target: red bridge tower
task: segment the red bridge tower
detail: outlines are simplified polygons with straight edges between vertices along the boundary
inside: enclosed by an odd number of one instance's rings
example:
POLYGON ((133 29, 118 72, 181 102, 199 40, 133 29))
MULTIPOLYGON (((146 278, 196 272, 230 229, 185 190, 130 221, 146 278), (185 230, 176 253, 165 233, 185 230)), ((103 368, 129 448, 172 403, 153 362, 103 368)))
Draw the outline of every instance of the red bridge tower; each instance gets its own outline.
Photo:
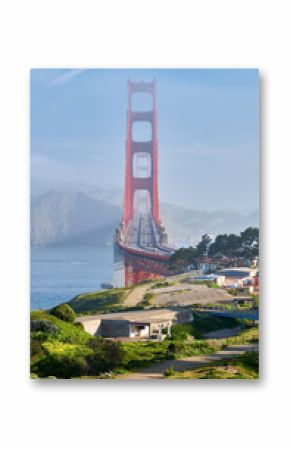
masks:
POLYGON ((124 213, 124 221, 125 227, 133 216, 134 195, 137 190, 144 190, 149 192, 151 209, 152 216, 156 224, 160 224, 159 211, 158 182, 158 152, 157 129, 156 96, 156 83, 155 80, 151 83, 138 83, 128 82, 128 100, 127 123, 126 156, 125 190, 124 213), (147 154, 149 158, 151 167, 151 175, 144 178, 138 177, 134 177, 133 172, 133 161, 137 154, 147 154), (152 97, 153 110, 149 111, 132 111, 132 94, 137 92, 142 93, 149 93, 152 97), (132 130, 135 122, 147 122, 151 125, 152 133, 152 137, 150 141, 133 141, 132 136, 132 130))
POLYGON ((123 221, 116 234, 114 261, 123 259, 124 265, 124 272, 123 281, 114 282, 115 286, 125 285, 129 286, 149 278, 157 278, 169 274, 168 261, 173 250, 167 246, 167 235, 161 223, 159 213, 158 178, 158 151, 157 128, 156 95, 156 80, 150 83, 141 82, 139 83, 128 81, 128 101, 127 122, 125 187, 123 221), (133 110, 132 105, 132 97, 139 92, 151 95, 152 110, 133 110), (147 140, 134 138, 134 128, 140 121, 148 125, 150 130, 147 140))

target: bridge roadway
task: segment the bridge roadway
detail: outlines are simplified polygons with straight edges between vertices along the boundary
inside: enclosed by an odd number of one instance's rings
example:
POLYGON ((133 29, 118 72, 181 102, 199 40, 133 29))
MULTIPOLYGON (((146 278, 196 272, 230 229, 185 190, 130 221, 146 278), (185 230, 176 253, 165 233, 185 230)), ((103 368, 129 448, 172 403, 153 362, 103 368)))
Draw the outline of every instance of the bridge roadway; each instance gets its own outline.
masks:
POLYGON ((132 219, 128 224, 124 239, 118 243, 121 244, 119 245, 130 252, 142 255, 156 257, 162 259, 168 259, 171 254, 172 254, 173 250, 160 242, 161 238, 161 234, 156 225, 151 215, 143 213, 145 214, 139 214, 132 219))

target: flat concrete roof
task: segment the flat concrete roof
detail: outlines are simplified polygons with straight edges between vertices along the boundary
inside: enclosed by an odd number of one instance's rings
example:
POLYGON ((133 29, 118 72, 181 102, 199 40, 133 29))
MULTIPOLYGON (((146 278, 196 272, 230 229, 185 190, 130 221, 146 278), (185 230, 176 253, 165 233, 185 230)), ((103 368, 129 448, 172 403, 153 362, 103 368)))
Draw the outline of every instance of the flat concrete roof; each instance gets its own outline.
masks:
POLYGON ((163 308, 161 309, 154 309, 138 311, 124 312, 119 312, 107 314, 94 315, 77 317, 76 322, 86 323, 87 322, 99 320, 123 320, 128 321, 134 323, 140 323, 144 322, 148 323, 153 322, 166 321, 174 319, 177 313, 188 313, 188 309, 180 308, 168 309, 170 308, 163 308))
POLYGON ((228 293, 224 289, 218 288, 210 288, 203 284, 185 283, 177 290, 177 286, 168 287, 165 289, 156 289, 154 298, 151 300, 152 304, 156 304, 160 306, 168 306, 172 305, 179 306, 189 306, 193 304, 208 304, 216 302, 223 302, 232 300, 233 296, 228 293))
POLYGON ((218 270, 213 274, 218 275, 220 275, 228 277, 236 277, 234 278, 240 277, 244 277, 253 276, 259 271, 255 268, 247 267, 232 267, 230 268, 229 268, 218 270))

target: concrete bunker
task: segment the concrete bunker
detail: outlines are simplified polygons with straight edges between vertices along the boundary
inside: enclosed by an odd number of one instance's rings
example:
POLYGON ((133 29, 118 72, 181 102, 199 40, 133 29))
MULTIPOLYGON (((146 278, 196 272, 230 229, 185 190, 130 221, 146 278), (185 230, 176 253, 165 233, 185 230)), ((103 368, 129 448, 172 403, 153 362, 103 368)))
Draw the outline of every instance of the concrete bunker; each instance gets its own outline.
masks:
POLYGON ((78 322, 82 322, 85 330, 93 335, 100 335, 106 338, 120 338, 149 339, 162 340, 167 336, 171 337, 171 328, 174 324, 190 322, 193 318, 191 310, 183 308, 166 308, 162 309, 153 309, 144 311, 117 313, 76 318, 78 322))

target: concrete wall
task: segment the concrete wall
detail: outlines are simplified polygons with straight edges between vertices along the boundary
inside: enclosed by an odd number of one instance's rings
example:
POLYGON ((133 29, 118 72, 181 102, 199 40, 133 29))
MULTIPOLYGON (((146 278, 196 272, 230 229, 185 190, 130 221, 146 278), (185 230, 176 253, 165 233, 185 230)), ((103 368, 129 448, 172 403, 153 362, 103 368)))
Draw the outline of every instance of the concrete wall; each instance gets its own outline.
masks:
POLYGON ((102 320, 100 319, 93 319, 95 320, 81 321, 84 327, 84 330, 92 335, 99 335, 100 333, 101 324, 102 320))
POLYGON ((138 337, 149 338, 150 336, 150 326, 148 325, 144 325, 144 329, 141 329, 136 331, 136 327, 137 325, 133 323, 130 323, 129 326, 129 336, 132 337, 138 337))
POLYGON ((122 337, 129 337, 130 335, 130 329, 129 322, 125 320, 117 320, 103 319, 102 322, 100 332, 103 337, 109 337, 113 338, 122 337))
POLYGON ((173 324, 184 323, 190 322, 193 321, 193 316, 192 311, 187 309, 182 309, 184 310, 179 310, 176 314, 174 321, 173 319, 173 324))

